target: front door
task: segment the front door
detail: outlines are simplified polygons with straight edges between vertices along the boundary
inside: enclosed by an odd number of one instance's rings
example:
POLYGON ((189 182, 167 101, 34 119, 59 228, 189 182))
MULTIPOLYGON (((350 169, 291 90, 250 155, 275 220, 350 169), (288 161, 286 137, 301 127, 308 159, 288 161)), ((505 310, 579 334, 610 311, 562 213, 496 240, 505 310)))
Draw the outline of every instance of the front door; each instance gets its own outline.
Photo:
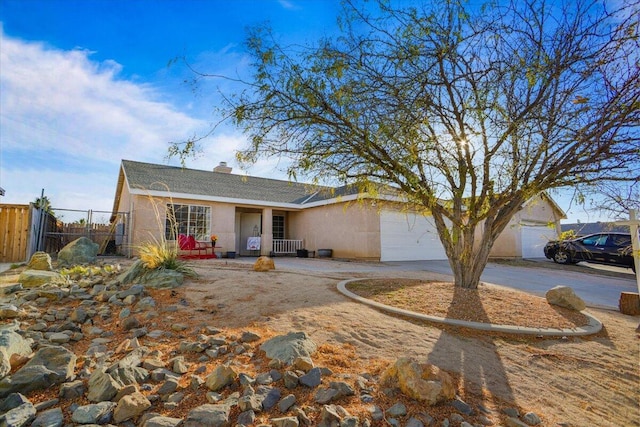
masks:
POLYGON ((237 246, 239 249, 239 254, 242 256, 260 256, 260 250, 248 250, 247 245, 250 237, 260 237, 261 233, 261 213, 240 213, 240 222, 239 226, 240 230, 237 234, 239 237, 239 242, 237 242, 237 246))

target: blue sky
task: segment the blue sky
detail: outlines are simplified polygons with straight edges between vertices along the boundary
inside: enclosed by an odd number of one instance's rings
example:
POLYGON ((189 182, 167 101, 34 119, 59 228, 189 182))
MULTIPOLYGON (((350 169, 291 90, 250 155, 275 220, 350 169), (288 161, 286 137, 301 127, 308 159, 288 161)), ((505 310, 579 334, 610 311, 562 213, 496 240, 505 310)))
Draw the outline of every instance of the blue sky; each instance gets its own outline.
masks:
MULTIPOLYGON (((246 63, 243 46, 246 26, 269 22, 277 33, 289 41, 311 41, 334 30, 339 2, 323 0, 174 0, 0 0, 0 186, 7 191, 2 203, 29 203, 40 195, 43 188, 55 208, 111 211, 121 158, 166 164, 168 143, 205 132, 216 119, 213 114, 215 87, 220 82, 210 82, 195 94, 185 81, 193 77, 183 63, 167 64, 174 58, 184 56, 198 69, 212 73, 233 74, 242 70, 246 63)), ((238 131, 226 127, 203 143, 204 153, 186 164, 190 168, 211 169, 222 160, 235 167, 234 152, 245 142, 238 131)), ((250 175, 273 176, 275 164, 263 162, 250 169, 250 175)))
MULTIPOLYGON (((269 22, 278 36, 290 42, 312 42, 336 31, 336 17, 340 7, 337 0, 0 0, 0 185, 6 192, 3 203, 28 203, 40 196, 42 189, 55 208, 108 211, 112 208, 119 165, 122 159, 166 163, 168 143, 204 133, 215 120, 216 86, 224 82, 210 80, 195 93, 187 81, 194 77, 181 61, 168 66, 171 59, 184 56, 197 70, 228 75, 246 70, 247 59, 243 46, 247 26, 269 22)), ((209 170, 224 160, 239 173, 233 154, 246 143, 243 136, 234 128, 224 127, 204 141, 201 155, 187 161, 187 167, 209 170)), ((259 162, 247 172, 252 175, 286 179, 286 175, 279 173, 276 159, 259 162)), ((557 197, 560 206, 567 211, 569 220, 593 221, 597 218, 568 203, 568 198, 557 197)), ((75 219, 71 213, 64 213, 63 220, 75 219)), ((175 158, 170 164, 180 164, 175 158)))

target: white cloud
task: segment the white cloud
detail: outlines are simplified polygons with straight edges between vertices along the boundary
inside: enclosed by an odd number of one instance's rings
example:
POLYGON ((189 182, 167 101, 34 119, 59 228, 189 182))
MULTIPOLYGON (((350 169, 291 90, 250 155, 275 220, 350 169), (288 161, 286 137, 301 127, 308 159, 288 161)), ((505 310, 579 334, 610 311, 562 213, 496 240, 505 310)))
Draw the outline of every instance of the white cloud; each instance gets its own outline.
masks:
POLYGON ((278 3, 285 9, 297 9, 298 7, 290 1, 284 0, 279 0, 278 3))
POLYGON ((91 52, 84 50, 64 51, 47 48, 43 44, 23 42, 3 35, 2 51, 0 52, 1 74, 2 141, 3 149, 46 149, 72 151, 75 155, 115 162, 119 161, 118 155, 134 151, 152 158, 151 151, 166 150, 166 141, 182 137, 191 131, 202 128, 205 124, 175 110, 169 105, 158 100, 161 94, 155 93, 152 87, 117 79, 122 67, 113 61, 98 63, 90 61, 91 52))
POLYGON ((119 78, 122 67, 113 60, 100 62, 92 61, 90 52, 86 50, 62 51, 41 43, 27 42, 7 36, 0 25, 1 48, 0 53, 0 186, 6 190, 6 195, 0 201, 4 203, 29 203, 39 196, 42 187, 55 206, 90 209, 110 209, 117 179, 118 165, 123 158, 164 164, 168 151, 168 142, 182 140, 191 135, 205 133, 208 123, 179 111, 173 106, 163 100, 163 95, 154 85, 137 83, 119 78))
MULTIPOLYGON (((122 66, 113 60, 99 62, 92 60, 92 52, 85 50, 64 51, 41 43, 24 41, 6 35, 0 25, 0 174, 0 186, 7 192, 0 202, 26 204, 38 198, 42 189, 56 208, 84 210, 111 210, 113 202, 121 159, 166 163, 169 142, 206 134, 212 123, 199 119, 217 103, 217 90, 234 91, 233 82, 226 79, 205 79, 200 93, 205 96, 193 99, 194 108, 184 107, 189 113, 180 111, 166 99, 180 99, 179 91, 186 87, 173 87, 170 80, 157 81, 153 84, 130 81, 121 77, 122 66)), ((247 171, 241 170, 235 159, 236 151, 246 146, 245 136, 226 124, 201 143, 203 153, 185 163, 187 167, 210 170, 222 161, 226 161, 235 173, 280 179, 287 179, 282 162, 277 159, 261 160, 247 171)), ((231 45, 221 51, 201 54, 196 61, 197 65, 216 64, 218 74, 232 76, 247 72, 247 59, 231 45)), ((178 165, 180 160, 175 159, 170 163, 178 165)))

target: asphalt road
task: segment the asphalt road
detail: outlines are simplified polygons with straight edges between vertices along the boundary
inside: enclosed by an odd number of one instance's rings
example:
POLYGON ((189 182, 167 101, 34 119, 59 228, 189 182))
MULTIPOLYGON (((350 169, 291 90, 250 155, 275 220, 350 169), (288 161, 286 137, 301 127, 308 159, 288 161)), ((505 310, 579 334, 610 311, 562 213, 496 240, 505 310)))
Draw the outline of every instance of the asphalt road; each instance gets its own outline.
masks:
MULTIPOLYGON (((568 269, 562 266, 555 265, 552 261, 540 260, 535 262, 536 266, 522 266, 494 263, 489 263, 485 269, 481 278, 485 282, 506 286, 542 296, 550 289, 555 286, 562 285, 571 287, 584 300, 587 305, 618 309, 619 300, 621 292, 639 292, 635 277, 630 269, 618 268, 619 272, 612 273, 610 269, 600 274, 588 265, 578 265, 568 269)), ((425 271, 433 271, 448 274, 452 273, 447 261, 430 261, 425 267, 425 271)))
MULTIPOLYGON (((630 269, 614 268, 599 270, 583 263, 575 266, 559 266, 548 260, 540 259, 535 261, 498 263, 490 262, 484 270, 481 280, 485 282, 517 289, 541 296, 554 286, 561 285, 570 286, 584 300, 587 305, 617 310, 621 292, 638 292, 635 276, 630 269)), ((410 261, 377 263, 359 262, 343 262, 336 260, 288 258, 275 258, 276 267, 322 271, 358 272, 411 271, 427 271, 445 274, 452 274, 447 260, 427 261, 410 261)), ((244 257, 244 261, 250 260, 244 257)))

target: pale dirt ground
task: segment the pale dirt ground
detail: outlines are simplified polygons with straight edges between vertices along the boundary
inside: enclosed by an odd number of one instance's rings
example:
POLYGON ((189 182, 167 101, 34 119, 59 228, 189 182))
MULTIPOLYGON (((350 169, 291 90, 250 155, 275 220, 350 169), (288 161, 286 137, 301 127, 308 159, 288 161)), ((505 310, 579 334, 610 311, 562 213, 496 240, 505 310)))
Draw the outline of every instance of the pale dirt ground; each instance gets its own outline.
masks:
MULTIPOLYGON (((222 260, 203 260, 192 263, 200 277, 196 280, 189 280, 185 289, 190 319, 227 328, 265 328, 275 332, 306 331, 317 344, 352 345, 358 357, 373 364, 382 359, 391 361, 400 356, 411 356, 461 375, 460 392, 468 396, 474 395, 487 407, 505 407, 505 402, 542 416, 544 426, 640 426, 639 400, 640 396, 640 334, 636 330, 640 321, 640 316, 626 316, 617 312, 593 309, 588 310, 604 323, 604 330, 595 336, 579 338, 564 338, 510 337, 420 323, 390 315, 351 300, 336 291, 336 284, 341 280, 354 277, 380 277, 373 273, 356 273, 279 270, 276 257, 276 270, 264 273, 251 271, 251 264, 226 263, 222 260)), ((421 272, 393 272, 394 277, 442 280, 443 276, 421 272)), ((536 317, 533 312, 525 315, 536 317)))
MULTIPOLYGON (((582 338, 544 338, 499 335, 412 321, 382 312, 349 299, 335 289, 340 280, 354 277, 371 278, 389 277, 428 280, 444 280, 445 276, 422 272, 361 273, 332 271, 330 267, 320 271, 279 269, 276 257, 276 270, 264 273, 254 272, 250 263, 220 260, 202 260, 189 263, 201 276, 197 279, 187 279, 184 286, 175 290, 152 293, 160 305, 176 305, 180 311, 163 316, 157 327, 169 327, 173 323, 189 323, 195 331, 199 325, 208 325, 232 331, 254 330, 266 337, 293 331, 306 331, 321 348, 314 358, 320 364, 332 364, 331 369, 340 369, 378 372, 399 356, 410 356, 436 365, 454 374, 458 381, 458 393, 471 404, 480 404, 494 411, 490 418, 500 425, 499 408, 518 407, 522 413, 533 411, 543 419, 543 426, 640 426, 640 333, 636 331, 640 321, 640 316, 626 316, 614 311, 589 309, 604 325, 604 330, 596 335, 582 338)), ((55 397, 57 389, 30 396, 35 403, 55 397)), ((99 326, 116 331, 115 343, 128 335, 114 323, 99 326)), ((534 310, 521 310, 521 320, 541 317, 534 310)), ((450 413, 451 409, 429 409, 433 416, 450 413)), ((186 404, 178 412, 168 415, 182 417, 191 407, 186 404)), ((345 404, 351 411, 358 411, 356 398, 345 404)), ((86 352, 86 343, 79 343, 74 350, 79 354, 86 352)), ((177 341, 163 343, 168 352, 177 346, 177 341)), ((200 394, 195 394, 190 402, 206 403, 200 394)), ((494 303, 512 305, 515 301, 506 298, 494 303)), ((124 261, 121 268, 126 268, 130 261, 124 261)), ((394 398, 384 403, 390 407, 394 398)), ((521 294, 523 299, 536 297, 521 294)), ((64 407, 67 414, 69 402, 64 407)))

